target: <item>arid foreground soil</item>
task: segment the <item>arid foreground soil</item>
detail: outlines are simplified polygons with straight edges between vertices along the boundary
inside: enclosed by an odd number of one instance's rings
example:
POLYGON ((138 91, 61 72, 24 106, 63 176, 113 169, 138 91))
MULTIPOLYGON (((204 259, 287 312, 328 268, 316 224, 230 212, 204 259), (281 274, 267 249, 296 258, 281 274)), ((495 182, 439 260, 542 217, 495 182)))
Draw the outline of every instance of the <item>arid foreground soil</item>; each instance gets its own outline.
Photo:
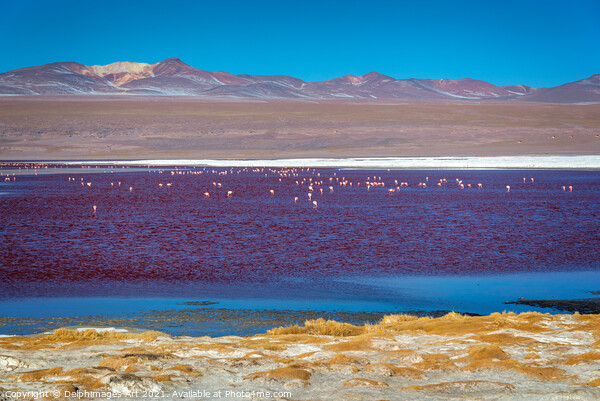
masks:
POLYGON ((590 155, 600 154, 600 105, 566 105, 513 102, 496 103, 490 102, 401 104, 397 103, 377 103, 274 101, 254 102, 134 97, 130 98, 50 97, 0 97, 0 160, 13 160, 189 158, 193 159, 329 157, 423 156, 590 155))
POLYGON ((600 315, 496 314, 480 317, 468 317, 451 313, 441 318, 419 318, 401 315, 386 316, 378 325, 356 326, 321 320, 308 321, 304 327, 295 326, 271 330, 268 334, 249 337, 172 337, 156 332, 137 334, 89 330, 75 331, 60 329, 46 336, 0 338, 0 399, 8 400, 18 392, 45 391, 48 399, 84 396, 88 399, 182 399, 375 400, 439 400, 456 399, 493 400, 598 400, 600 394, 600 315))

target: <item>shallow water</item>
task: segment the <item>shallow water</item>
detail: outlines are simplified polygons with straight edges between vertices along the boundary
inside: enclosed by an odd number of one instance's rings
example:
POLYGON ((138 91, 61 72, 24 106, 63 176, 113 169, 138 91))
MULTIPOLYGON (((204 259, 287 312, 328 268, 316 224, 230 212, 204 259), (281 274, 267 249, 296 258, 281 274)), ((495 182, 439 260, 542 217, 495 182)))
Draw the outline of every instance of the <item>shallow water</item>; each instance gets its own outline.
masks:
MULTIPOLYGON (((189 308, 184 301, 218 301, 219 305, 202 307, 235 310, 297 310, 359 312, 426 311, 452 310, 477 314, 506 310, 540 310, 533 307, 503 304, 517 298, 585 298, 591 296, 587 291, 600 290, 600 205, 600 171, 409 171, 312 169, 299 171, 292 177, 280 177, 281 170, 248 171, 238 168, 139 169, 105 168, 97 169, 57 169, 36 175, 21 172, 16 181, 0 183, 0 290, 0 316, 42 318, 91 315, 128 316, 155 310, 169 311, 189 308), (307 198, 307 185, 295 185, 304 178, 324 179, 323 195, 315 185, 316 210, 307 198), (366 189, 364 181, 380 176, 386 187, 366 189), (396 180, 410 184, 389 196, 388 190, 396 180), (466 185, 482 183, 483 189, 459 189, 456 178, 466 185), (335 181, 344 177, 354 185, 342 187, 335 181), (442 187, 434 186, 442 177, 448 180, 442 187), (419 182, 429 182, 426 189, 416 187, 419 182), (574 186, 573 192, 563 191, 561 186, 574 186), (172 171, 198 173, 172 175, 172 171)), ((194 334, 224 334, 227 329, 189 323, 182 332, 194 334)), ((178 328, 166 327, 167 331, 177 333, 178 328)), ((241 334, 259 329, 256 325, 241 334)))

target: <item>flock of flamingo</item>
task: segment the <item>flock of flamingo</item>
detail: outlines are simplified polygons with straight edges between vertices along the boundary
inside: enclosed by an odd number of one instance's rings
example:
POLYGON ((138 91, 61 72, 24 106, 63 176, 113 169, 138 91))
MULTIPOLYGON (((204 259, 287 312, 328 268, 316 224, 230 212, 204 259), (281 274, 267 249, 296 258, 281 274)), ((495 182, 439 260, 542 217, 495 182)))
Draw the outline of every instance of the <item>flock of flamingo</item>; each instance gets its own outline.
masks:
MULTIPOLYGON (((176 168, 172 170, 157 169, 147 165, 148 171, 163 174, 170 171, 170 176, 211 174, 217 176, 223 176, 248 173, 260 174, 266 177, 270 175, 277 177, 279 182, 285 179, 293 180, 296 186, 304 188, 308 201, 314 208, 318 208, 318 201, 313 198, 314 194, 323 195, 326 189, 328 193, 333 193, 336 186, 342 188, 349 187, 364 188, 368 191, 377 188, 387 189, 387 194, 391 195, 411 186, 408 182, 395 180, 386 182, 382 177, 377 175, 369 176, 363 181, 352 181, 344 176, 338 176, 338 171, 334 171, 330 177, 322 176, 321 172, 314 168, 233 168, 218 170, 205 167, 201 169, 184 169, 176 168)), ((465 183, 462 179, 456 178, 454 182, 456 189, 483 189, 483 183, 465 183)), ((202 192, 202 197, 209 198, 218 190, 223 190, 223 183, 216 181, 212 181, 212 194, 210 189, 202 192)), ((50 165, 40 164, 19 164, 18 169, 34 169, 34 175, 38 175, 38 170, 43 168, 47 169, 50 165)), ((79 182, 82 187, 92 188, 92 181, 85 181, 83 177, 77 177, 67 176, 69 182, 79 182)), ((5 174, 0 169, 0 177, 4 177, 5 182, 14 182, 17 178, 14 172, 5 174)), ((432 185, 439 188, 449 185, 447 178, 441 178, 432 185)), ((424 181, 418 182, 415 186, 421 189, 427 189, 430 182, 428 175, 424 181)), ((169 188, 173 186, 173 182, 160 182, 158 188, 169 188)), ((105 168, 104 172, 114 173, 117 166, 94 167, 99 168, 105 168)), ((523 184, 534 184, 534 178, 523 177, 523 184)), ((563 185, 562 191, 573 192, 573 185, 563 185)), ((227 190, 224 195, 230 199, 234 194, 234 190, 227 190)), ((122 182, 110 182, 111 187, 122 187, 122 182)), ((275 189, 268 189, 268 196, 275 196, 275 189)), ((300 196, 293 196, 293 203, 297 204, 300 196)), ((511 192, 511 185, 506 185, 506 192, 511 192)), ((129 186, 129 193, 133 192, 133 186, 129 186)), ((97 206, 93 205, 94 215, 97 210, 97 206)), ((91 166, 82 166, 82 168, 94 168, 91 166)), ((0 166, 5 167, 6 163, 0 166)))

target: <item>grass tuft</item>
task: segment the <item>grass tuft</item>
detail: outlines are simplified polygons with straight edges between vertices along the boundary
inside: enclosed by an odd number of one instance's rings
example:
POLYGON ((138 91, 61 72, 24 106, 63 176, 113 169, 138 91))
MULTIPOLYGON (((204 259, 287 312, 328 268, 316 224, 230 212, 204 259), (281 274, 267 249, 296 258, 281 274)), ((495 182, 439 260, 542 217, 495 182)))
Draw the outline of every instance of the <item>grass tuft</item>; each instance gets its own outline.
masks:
POLYGON ((326 335, 339 337, 354 336, 361 334, 365 332, 365 328, 346 323, 342 323, 331 320, 326 320, 322 318, 312 320, 307 320, 303 327, 298 325, 276 328, 272 329, 267 332, 268 335, 304 334, 317 335, 326 335))
POLYGON ((246 375, 244 379, 254 380, 257 379, 265 379, 282 382, 299 380, 305 384, 307 384, 311 376, 310 372, 306 370, 292 367, 284 367, 265 371, 257 372, 246 375))

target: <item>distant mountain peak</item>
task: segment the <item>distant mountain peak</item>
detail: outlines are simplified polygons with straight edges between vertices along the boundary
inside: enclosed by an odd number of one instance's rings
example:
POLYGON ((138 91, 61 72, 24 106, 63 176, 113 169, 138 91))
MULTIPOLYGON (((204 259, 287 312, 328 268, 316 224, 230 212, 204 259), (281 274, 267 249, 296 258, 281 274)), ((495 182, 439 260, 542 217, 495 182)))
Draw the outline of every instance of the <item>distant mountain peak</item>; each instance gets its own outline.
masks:
POLYGON ((152 69, 156 64, 141 63, 128 61, 123 62, 116 62, 105 65, 94 65, 89 67, 99 75, 104 76, 110 74, 116 74, 125 72, 130 73, 140 74, 148 71, 152 69))
POLYGON ((179 58, 172 57, 164 60, 154 65, 153 69, 155 76, 167 75, 171 75, 179 73, 188 73, 197 70, 196 68, 190 66, 179 59, 179 58))
POLYGON ((386 75, 380 73, 376 71, 371 71, 371 72, 364 74, 363 77, 368 78, 380 78, 393 79, 393 78, 386 75))
POLYGON ((100 65, 87 66, 76 62, 60 62, 8 71, 0 74, 0 94, 21 95, 62 95, 129 94, 134 95, 181 96, 282 99, 401 99, 405 101, 470 100, 503 99, 565 103, 600 103, 600 74, 594 74, 588 78, 551 88, 535 89, 525 85, 497 86, 487 82, 471 78, 449 79, 398 79, 373 71, 360 75, 349 74, 325 81, 307 82, 294 77, 282 75, 236 75, 222 71, 206 71, 190 66, 177 57, 171 57, 154 64, 126 61, 100 65))

